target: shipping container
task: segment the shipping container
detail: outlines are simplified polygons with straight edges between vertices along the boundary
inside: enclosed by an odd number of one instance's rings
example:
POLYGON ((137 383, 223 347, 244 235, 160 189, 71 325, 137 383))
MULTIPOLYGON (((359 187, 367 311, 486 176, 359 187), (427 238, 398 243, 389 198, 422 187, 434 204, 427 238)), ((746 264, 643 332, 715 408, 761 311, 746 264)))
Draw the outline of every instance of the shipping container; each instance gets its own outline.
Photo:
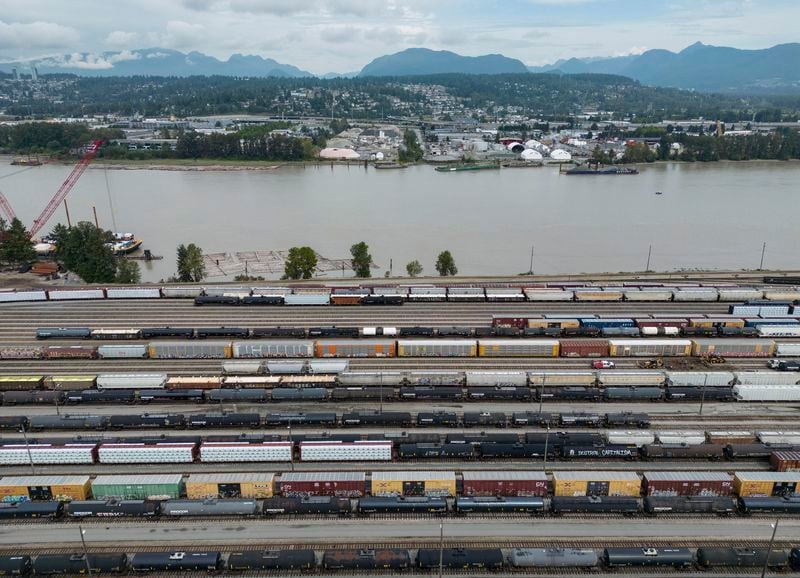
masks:
POLYGON ((441 339, 435 340, 424 340, 417 339, 413 340, 397 340, 397 357, 475 357, 477 354, 477 340, 445 340, 441 339))
POLYGON ((572 339, 568 340, 561 340, 560 345, 560 353, 561 357, 603 357, 609 355, 609 344, 607 340, 587 339, 572 339))
POLYGON ((332 441, 319 442, 313 441, 299 443, 301 461, 392 461, 393 442, 373 441, 338 442, 332 441))
POLYGON ((337 339, 333 340, 320 340, 315 343, 315 356, 319 358, 342 357, 350 358, 373 357, 395 357, 396 353, 395 348, 395 342, 388 340, 372 340, 366 339, 358 340, 337 339))
POLYGON ((221 341, 183 342, 166 342, 151 342, 148 347, 148 354, 151 359, 229 359, 232 355, 231 342, 221 341))
POLYGON ((233 357, 238 359, 257 358, 306 358, 314 356, 314 342, 309 340, 288 340, 284 341, 278 340, 256 340, 245 342, 233 342, 232 347, 232 353, 233 357))
POLYGON ((265 462, 292 462, 292 442, 262 442, 258 443, 236 442, 203 442, 200 446, 200 462, 208 463, 265 462))
POLYGON ((439 497, 456 495, 456 479, 455 472, 439 471, 391 471, 389 472, 372 472, 371 479, 371 492, 373 496, 426 496, 439 497))
POLYGON ((289 497, 318 496, 351 497, 360 497, 366 494, 366 474, 362 472, 343 472, 285 472, 281 474, 278 486, 281 495, 289 497))
POLYGON ((790 497, 798 495, 798 484, 800 484, 800 472, 734 472, 734 491, 740 498, 753 497, 790 497))
POLYGON ((639 497, 642 483, 638 475, 634 472, 589 471, 585 472, 555 471, 553 475, 553 496, 631 496, 639 497))
POLYGON ((678 472, 658 471, 656 472, 643 472, 644 487, 646 495, 655 496, 699 496, 706 497, 727 496, 731 495, 733 488, 733 478, 730 474, 723 472, 694 472, 682 471, 678 472))
POLYGON ((143 344, 141 345, 102 345, 98 346, 98 356, 102 359, 135 358, 146 358, 148 354, 147 346, 143 344))
POLYGON ((462 495, 467 496, 548 496, 548 479, 546 473, 542 471, 471 471, 467 470, 462 473, 463 484, 462 495))
POLYGON ((609 339, 609 354, 613 357, 644 356, 687 356, 691 355, 692 342, 689 340, 673 339, 669 340, 637 340, 609 339))
POLYGON ((41 501, 58 500, 62 501, 87 499, 92 494, 89 475, 55 475, 53 476, 3 476, 0 480, 0 502, 41 501))
POLYGON ((127 500, 135 499, 148 500, 178 499, 184 492, 184 486, 182 474, 162 474, 148 475, 136 474, 134 475, 98 475, 91 484, 92 493, 95 499, 108 499, 113 498, 127 500))
POLYGON ((111 373, 99 374, 96 379, 96 384, 98 389, 132 389, 136 390, 145 389, 159 389, 164 388, 167 381, 167 374, 155 373, 141 373, 133 374, 111 373))

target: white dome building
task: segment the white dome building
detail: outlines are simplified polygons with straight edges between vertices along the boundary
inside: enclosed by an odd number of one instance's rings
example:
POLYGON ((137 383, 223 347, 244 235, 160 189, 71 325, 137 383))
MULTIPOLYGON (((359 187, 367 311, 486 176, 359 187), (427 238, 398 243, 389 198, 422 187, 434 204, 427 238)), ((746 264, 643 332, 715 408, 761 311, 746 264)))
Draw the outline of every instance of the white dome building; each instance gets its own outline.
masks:
POLYGON ((550 158, 554 160, 563 161, 568 161, 572 159, 572 155, 568 152, 562 149, 555 149, 550 154, 550 158))
POLYGON ((543 155, 536 150, 530 149, 526 149, 520 154, 520 158, 525 161, 537 161, 543 159, 543 155))
POLYGON ((320 151, 319 155, 321 159, 330 160, 356 160, 360 158, 360 156, 355 150, 344 148, 325 148, 320 151))
POLYGON ((512 142, 507 145, 507 149, 512 152, 518 154, 525 150, 525 146, 522 143, 518 142, 512 142))

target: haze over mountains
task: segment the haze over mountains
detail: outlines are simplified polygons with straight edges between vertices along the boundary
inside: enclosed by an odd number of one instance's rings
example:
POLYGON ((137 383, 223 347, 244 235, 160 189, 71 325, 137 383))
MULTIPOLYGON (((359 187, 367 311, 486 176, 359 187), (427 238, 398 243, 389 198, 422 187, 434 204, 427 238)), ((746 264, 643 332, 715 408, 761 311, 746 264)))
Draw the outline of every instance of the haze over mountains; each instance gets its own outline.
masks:
MULTIPOLYGON (((650 50, 638 55, 604 58, 574 58, 539 67, 527 67, 519 60, 496 54, 471 57, 447 51, 436 51, 424 48, 412 48, 374 59, 358 73, 326 74, 324 78, 340 76, 399 76, 447 73, 480 74, 523 73, 595 73, 623 75, 649 85, 718 92, 800 92, 800 43, 784 44, 761 50, 744 50, 706 45, 698 42, 677 53, 666 50, 650 50)), ((269 58, 235 54, 225 61, 197 52, 184 53, 171 49, 151 48, 131 51, 67 55, 26 62, 0 64, 0 70, 8 72, 16 65, 24 72, 32 65, 36 65, 40 74, 55 73, 72 73, 85 76, 115 76, 147 75, 164 76, 219 75, 261 77, 312 77, 311 73, 269 58)))

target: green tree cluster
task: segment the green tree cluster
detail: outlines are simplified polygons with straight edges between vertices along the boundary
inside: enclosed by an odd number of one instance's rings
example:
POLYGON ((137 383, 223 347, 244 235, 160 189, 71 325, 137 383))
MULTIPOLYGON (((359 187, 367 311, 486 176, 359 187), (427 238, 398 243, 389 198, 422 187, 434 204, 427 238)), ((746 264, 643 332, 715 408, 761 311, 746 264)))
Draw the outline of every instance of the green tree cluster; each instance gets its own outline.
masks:
POLYGON ((139 265, 134 261, 129 260, 125 258, 117 258, 117 271, 115 279, 115 282, 119 284, 137 284, 141 282, 141 273, 139 265))
POLYGON ((86 145, 89 141, 98 139, 105 140, 124 137, 124 132, 120 129, 90 129, 86 123, 65 123, 33 122, 14 125, 0 125, 0 150, 16 153, 59 153, 86 145))
POLYGON ((406 265, 406 269, 407 273, 410 277, 416 277, 422 274, 423 270, 423 266, 421 264, 418 260, 413 260, 406 265))
POLYGON ((15 218, 11 221, 10 225, 0 217, 0 263, 18 266, 31 263, 36 259, 36 253, 31 243, 28 231, 19 219, 15 218))
POLYGON ((285 263, 283 279, 290 279, 295 280, 312 278, 317 266, 317 257, 315 251, 311 248, 307 246, 301 247, 293 247, 289 249, 288 256, 285 263))
POLYGON ((458 271, 453 256, 449 250, 444 250, 438 256, 436 262, 435 267, 440 276, 452 276, 457 275, 458 271))
POLYGON ((64 226, 60 224, 55 227, 51 235, 56 245, 55 257, 64 264, 67 269, 77 274, 87 283, 111 283, 116 280, 117 270, 117 264, 113 251, 107 244, 113 240, 113 234, 97 227, 92 223, 83 221, 70 228, 64 226))
POLYGON ((351 246, 350 252, 352 257, 351 262, 352 267, 355 273, 356 277, 366 278, 371 277, 371 271, 372 257, 369 251, 369 246, 363 241, 351 246))
POLYGON ((399 160, 402 162, 418 162, 422 160, 424 154, 423 150, 418 141, 416 131, 407 128, 404 132, 403 144, 399 150, 399 160))
POLYGON ((181 282, 198 282, 202 281, 206 274, 203 253, 202 249, 193 243, 187 245, 182 244, 177 247, 177 279, 181 282))

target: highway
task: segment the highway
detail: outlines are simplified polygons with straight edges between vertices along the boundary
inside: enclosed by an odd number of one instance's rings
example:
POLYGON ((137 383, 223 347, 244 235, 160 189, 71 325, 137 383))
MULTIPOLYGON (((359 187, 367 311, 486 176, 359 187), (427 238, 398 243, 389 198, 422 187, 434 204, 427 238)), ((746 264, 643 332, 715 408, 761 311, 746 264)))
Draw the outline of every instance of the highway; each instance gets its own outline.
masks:
MULTIPOLYGON (((203 521, 116 522, 98 521, 85 523, 87 546, 161 546, 167 543, 174 547, 245 546, 252 544, 314 544, 337 543, 438 542, 440 534, 440 519, 398 519, 389 520, 351 519, 290 521, 266 519, 203 521)), ((661 520, 631 518, 586 518, 547 520, 522 517, 495 521, 484 519, 446 519, 443 524, 446 541, 461 541, 489 543, 496 540, 515 541, 535 540, 549 542, 586 540, 596 544, 604 539, 633 537, 641 541, 670 538, 683 541, 736 540, 756 541, 769 540, 771 532, 770 522, 764 519, 720 518, 687 522, 679 519, 661 520)), ((45 532, 40 524, 0 524, 0 544, 6 547, 80 547, 79 531, 76 523, 47 523, 45 532)), ((800 520, 785 519, 780 522, 777 540, 800 543, 800 520)))

